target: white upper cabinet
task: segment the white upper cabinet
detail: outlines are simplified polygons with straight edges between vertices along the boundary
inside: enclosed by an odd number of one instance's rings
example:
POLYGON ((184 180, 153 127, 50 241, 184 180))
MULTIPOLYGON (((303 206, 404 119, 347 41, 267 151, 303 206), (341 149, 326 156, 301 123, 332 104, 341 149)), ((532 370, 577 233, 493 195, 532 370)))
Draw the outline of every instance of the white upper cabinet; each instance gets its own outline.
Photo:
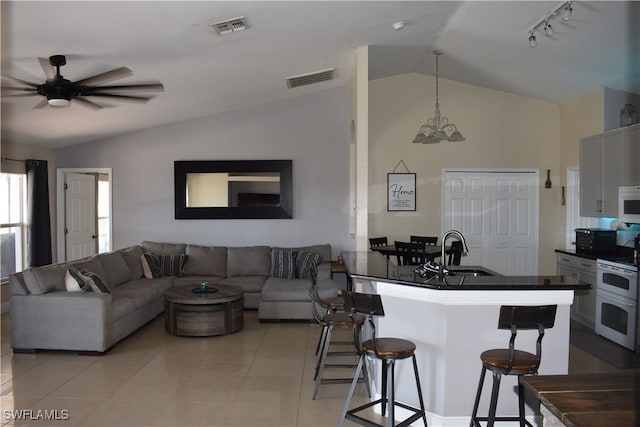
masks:
POLYGON ((580 215, 588 217, 610 217, 614 218, 618 216, 618 187, 622 185, 635 185, 640 184, 640 124, 620 129, 580 139, 580 215))

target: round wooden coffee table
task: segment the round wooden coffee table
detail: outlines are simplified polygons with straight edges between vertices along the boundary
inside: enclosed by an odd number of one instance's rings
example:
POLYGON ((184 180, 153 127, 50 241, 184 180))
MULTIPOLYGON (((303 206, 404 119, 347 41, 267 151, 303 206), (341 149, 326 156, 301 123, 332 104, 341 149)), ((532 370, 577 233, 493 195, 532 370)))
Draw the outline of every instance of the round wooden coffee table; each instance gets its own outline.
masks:
POLYGON ((171 288, 164 292, 165 302, 165 326, 168 334, 184 336, 204 336, 223 335, 237 332, 243 328, 243 311, 244 301, 242 289, 234 286, 216 285, 211 285, 209 289, 217 289, 217 292, 203 293, 197 293, 192 290, 198 287, 197 283, 190 285, 184 285, 171 288))

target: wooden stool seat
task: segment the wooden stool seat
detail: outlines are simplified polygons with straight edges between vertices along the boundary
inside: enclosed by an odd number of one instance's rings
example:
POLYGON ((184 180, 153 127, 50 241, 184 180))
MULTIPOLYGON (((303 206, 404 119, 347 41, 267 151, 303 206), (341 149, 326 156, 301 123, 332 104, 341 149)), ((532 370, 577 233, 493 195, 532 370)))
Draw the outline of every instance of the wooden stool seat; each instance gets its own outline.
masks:
POLYGON ((347 313, 343 312, 337 312, 333 313, 329 313, 323 316, 322 321, 333 326, 347 326, 355 324, 359 325, 363 325, 365 320, 364 316, 358 314, 351 316, 347 313))
POLYGON ((367 340, 362 345, 362 350, 369 355, 380 358, 389 359, 402 359, 410 357, 414 354, 416 347, 414 343, 410 341, 398 338, 375 338, 375 347, 373 340, 367 340))
POLYGON ((344 299, 341 297, 336 296, 336 297, 325 298, 321 301, 332 310, 334 311, 339 310, 344 311, 345 308, 344 299))
MULTIPOLYGON (((499 370, 505 372, 509 371, 510 363, 510 353, 508 349, 493 349, 485 351, 481 354, 480 358, 484 366, 491 370, 499 370)), ((538 358, 533 354, 525 351, 515 350, 513 360, 510 371, 512 373, 519 372, 523 372, 527 373, 536 371, 538 363, 538 358)))

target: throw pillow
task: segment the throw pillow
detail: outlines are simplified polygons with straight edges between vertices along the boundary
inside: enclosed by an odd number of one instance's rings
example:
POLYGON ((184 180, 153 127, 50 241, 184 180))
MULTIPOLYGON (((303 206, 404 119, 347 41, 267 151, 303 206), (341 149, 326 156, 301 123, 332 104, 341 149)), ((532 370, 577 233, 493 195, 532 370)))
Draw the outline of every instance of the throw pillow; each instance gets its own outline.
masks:
POLYGON ((141 258, 145 278, 156 278, 170 276, 176 276, 180 277, 184 276, 184 265, 187 257, 185 254, 175 255, 157 255, 150 253, 144 253, 141 258))
POLYGON ((72 269, 66 270, 65 279, 65 287, 67 291, 72 292, 91 292, 92 290, 89 284, 84 280, 82 278, 78 272, 72 269))
POLYGON ((270 265, 270 269, 269 276, 272 277, 292 279, 296 277, 296 269, 294 252, 289 250, 274 250, 271 252, 270 265))
POLYGON ((296 258, 296 274, 298 278, 309 278, 313 267, 316 267, 320 259, 320 255, 314 253, 302 251, 298 251, 296 258))
POLYGON ((80 276, 91 288, 94 292, 111 293, 110 289, 105 283, 103 279, 97 274, 86 269, 81 269, 77 271, 79 272, 80 276))

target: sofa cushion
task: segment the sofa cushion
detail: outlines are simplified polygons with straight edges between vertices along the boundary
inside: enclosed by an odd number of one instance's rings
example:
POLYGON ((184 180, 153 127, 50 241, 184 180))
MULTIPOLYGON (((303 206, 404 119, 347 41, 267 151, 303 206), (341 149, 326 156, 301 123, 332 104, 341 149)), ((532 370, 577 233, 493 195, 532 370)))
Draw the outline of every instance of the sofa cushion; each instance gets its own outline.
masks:
POLYGON ((23 277, 25 285, 31 294, 38 295, 58 290, 62 291, 66 289, 64 279, 67 269, 67 265, 60 264, 41 267, 33 267, 23 271, 23 277))
POLYGON ((185 243, 167 243, 157 242, 145 241, 141 243, 143 251, 159 255, 179 255, 185 253, 186 245, 185 243))
POLYGON ((141 257, 143 253, 142 247, 138 245, 135 245, 130 247, 122 249, 118 251, 122 256, 130 271, 130 280, 138 279, 143 277, 143 273, 141 261, 141 257))
POLYGON ((131 278, 131 272, 129 268, 121 254, 117 252, 108 253, 102 254, 97 257, 101 264, 106 275, 106 280, 112 288, 120 285, 130 280, 131 278))
POLYGON ((79 277, 88 284, 94 292, 111 293, 110 289, 101 276, 85 268, 78 269, 79 277))
POLYGON ((312 269, 317 266, 321 257, 319 254, 315 253, 302 251, 298 251, 296 257, 296 277, 303 279, 309 279, 312 269))
POLYGON ((237 276, 224 279, 220 280, 217 284, 224 285, 228 285, 237 286, 241 288, 246 292, 253 293, 257 293, 261 292, 264 285, 266 279, 267 279, 266 275, 248 275, 246 276, 237 276))
POLYGON ((111 287, 111 283, 109 282, 108 277, 102 265, 97 256, 95 256, 90 258, 71 262, 70 265, 77 270, 83 274, 85 274, 80 271, 84 269, 96 274, 106 286, 111 287))
POLYGON ((66 272, 64 280, 65 280, 65 287, 68 292, 90 292, 93 290, 88 283, 81 276, 76 270, 72 269, 68 269, 66 272))
POLYGON ((186 254, 188 257, 184 270, 185 275, 220 276, 225 278, 227 267, 227 247, 210 246, 186 245, 186 254))
MULTIPOLYGON (((311 297, 309 294, 311 287, 311 281, 308 279, 293 279, 269 278, 265 283, 261 295, 261 301, 312 301, 311 297)), ((317 289, 321 298, 328 298, 337 296, 337 286, 333 280, 322 280, 317 283, 317 289)))
POLYGON ((250 247, 229 247, 227 253, 227 277, 238 276, 247 276, 256 275, 267 276, 269 272, 270 262, 270 256, 271 248, 268 246, 252 246, 250 247))
POLYGON ((184 275, 184 267, 186 255, 182 254, 178 255, 159 255, 145 252, 141 258, 141 262, 143 267, 144 275, 147 279, 157 278, 171 276, 176 276, 180 277, 184 275))
POLYGON ((269 276, 272 277, 285 278, 292 279, 296 277, 296 267, 295 263, 296 259, 294 251, 289 250, 272 250, 270 257, 270 267, 269 276))

